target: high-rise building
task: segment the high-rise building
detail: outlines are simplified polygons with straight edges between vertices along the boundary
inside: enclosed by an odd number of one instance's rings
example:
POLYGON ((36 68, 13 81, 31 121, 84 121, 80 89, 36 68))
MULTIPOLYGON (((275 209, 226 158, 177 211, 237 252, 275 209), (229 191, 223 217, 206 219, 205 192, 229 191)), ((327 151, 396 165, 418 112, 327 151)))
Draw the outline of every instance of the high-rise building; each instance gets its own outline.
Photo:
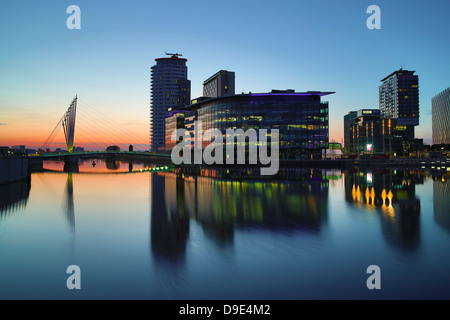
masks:
POLYGON ((190 82, 187 78, 188 74, 186 65, 187 59, 178 57, 181 54, 167 54, 169 57, 155 59, 156 63, 151 69, 151 96, 150 119, 150 147, 152 151, 164 150, 165 142, 165 119, 169 114, 169 112, 180 110, 185 106, 190 104, 190 82))
POLYGON ((207 79, 203 84, 203 96, 206 97, 214 98, 229 95, 235 95, 235 74, 236 73, 224 70, 221 70, 216 73, 207 79))
POLYGON ((384 118, 397 119, 398 125, 405 125, 413 127, 419 125, 419 95, 418 76, 414 75, 415 71, 401 70, 395 71, 383 79, 382 78, 382 83, 379 87, 379 106, 381 113, 384 118))
POLYGON ((450 144, 450 87, 449 87, 432 98, 432 132, 433 144, 450 144))

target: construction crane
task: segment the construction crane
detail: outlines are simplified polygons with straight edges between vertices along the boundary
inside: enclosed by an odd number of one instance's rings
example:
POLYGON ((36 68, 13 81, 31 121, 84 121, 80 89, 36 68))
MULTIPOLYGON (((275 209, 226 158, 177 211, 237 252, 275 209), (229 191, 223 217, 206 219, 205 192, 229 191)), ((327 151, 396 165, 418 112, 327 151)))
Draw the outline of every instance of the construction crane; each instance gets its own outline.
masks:
POLYGON ((182 56, 182 54, 174 53, 176 54, 170 53, 165 52, 166 55, 169 55, 173 57, 171 58, 179 58, 177 57, 182 56))

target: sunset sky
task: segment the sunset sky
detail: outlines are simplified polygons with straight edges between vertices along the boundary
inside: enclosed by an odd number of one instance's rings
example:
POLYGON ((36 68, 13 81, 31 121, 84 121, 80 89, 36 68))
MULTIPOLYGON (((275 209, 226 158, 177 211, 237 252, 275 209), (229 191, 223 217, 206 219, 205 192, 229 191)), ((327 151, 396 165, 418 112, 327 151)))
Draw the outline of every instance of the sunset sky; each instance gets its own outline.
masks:
MULTIPOLYGON (((336 91, 326 99, 330 102, 330 140, 343 141, 343 116, 351 110, 378 108, 378 88, 383 78, 401 67, 415 71, 419 76, 420 98, 420 126, 416 128, 416 137, 423 138, 425 143, 431 143, 431 98, 450 85, 449 40, 450 22, 448 18, 450 4, 449 0, 411 1, 320 0, 266 1, 244 0, 210 1, 154 1, 142 0, 122 1, 86 0, 34 1, 30 0, 10 1, 0 0, 0 146, 24 145, 35 148, 42 146, 76 95, 81 99, 74 144, 82 147, 91 142, 84 137, 90 137, 97 142, 112 143, 118 135, 125 143, 148 144, 150 92, 150 68, 165 51, 182 53, 188 60, 188 76, 192 85, 192 98, 202 96, 202 82, 221 68, 236 72, 236 92, 267 92, 273 89, 294 89, 298 91, 336 91), (66 27, 67 7, 74 4, 81 8, 81 30, 70 30, 66 27), (370 30, 366 27, 367 7, 374 4, 381 8, 381 30, 370 30), (95 119, 103 119, 103 126, 95 126, 95 119)), ((61 129, 54 145, 65 146, 61 129)))

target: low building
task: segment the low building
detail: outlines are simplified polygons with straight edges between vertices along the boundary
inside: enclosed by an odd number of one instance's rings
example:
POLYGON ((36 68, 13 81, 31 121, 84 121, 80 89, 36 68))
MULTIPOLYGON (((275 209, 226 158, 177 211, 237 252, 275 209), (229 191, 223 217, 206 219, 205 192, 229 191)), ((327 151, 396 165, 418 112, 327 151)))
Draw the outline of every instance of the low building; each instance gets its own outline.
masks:
MULTIPOLYGON (((200 101, 187 107, 190 111, 189 120, 185 122, 186 129, 193 131, 193 123, 197 121, 202 123, 202 132, 212 129, 218 129, 226 136, 226 129, 256 129, 279 130, 279 143, 280 159, 322 159, 322 150, 328 149, 329 137, 328 101, 321 101, 321 97, 335 93, 314 91, 304 92, 274 90, 268 93, 253 93, 218 97, 200 101)), ((172 119, 167 119, 166 126, 172 123, 172 130, 177 120, 172 115, 172 119)), ((203 137, 203 148, 211 143, 207 138, 203 137)), ((166 131, 166 142, 168 135, 166 131)), ((186 117, 186 113, 182 116, 186 117)))
POLYGON ((173 141, 172 138, 172 134, 175 130, 180 129, 184 129, 185 127, 185 114, 189 112, 190 111, 184 110, 180 110, 176 111, 170 112, 168 116, 165 120, 165 150, 167 151, 171 151, 179 141, 173 141))
POLYGON ((345 138, 345 154, 349 155, 366 156, 387 155, 392 157, 417 155, 423 145, 423 140, 414 138, 414 130, 413 126, 401 124, 402 122, 394 118, 383 118, 379 109, 362 109, 358 111, 350 111, 344 118, 345 138))
POLYGON ((334 142, 330 142, 329 145, 328 149, 323 150, 323 157, 321 157, 325 160, 330 160, 341 159, 344 154, 342 150, 342 146, 341 143, 334 142))

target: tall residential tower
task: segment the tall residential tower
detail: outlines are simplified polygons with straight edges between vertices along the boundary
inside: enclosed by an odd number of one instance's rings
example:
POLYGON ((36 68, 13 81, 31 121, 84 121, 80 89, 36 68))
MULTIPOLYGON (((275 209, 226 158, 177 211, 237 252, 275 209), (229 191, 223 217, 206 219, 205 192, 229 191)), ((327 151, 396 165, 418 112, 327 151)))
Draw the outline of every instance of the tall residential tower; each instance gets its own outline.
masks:
POLYGON ((383 79, 382 78, 382 83, 379 87, 379 105, 381 113, 384 118, 398 119, 397 123, 400 125, 413 126, 413 127, 419 125, 419 97, 418 76, 414 75, 415 71, 401 70, 395 71, 383 79))
POLYGON ((165 54, 171 57, 167 57, 155 59, 156 63, 151 69, 151 95, 150 118, 150 149, 154 152, 160 150, 164 150, 165 140, 165 119, 169 114, 169 112, 180 110, 185 106, 190 104, 190 82, 187 78, 187 67, 186 65, 187 59, 180 58, 181 54, 165 54))

